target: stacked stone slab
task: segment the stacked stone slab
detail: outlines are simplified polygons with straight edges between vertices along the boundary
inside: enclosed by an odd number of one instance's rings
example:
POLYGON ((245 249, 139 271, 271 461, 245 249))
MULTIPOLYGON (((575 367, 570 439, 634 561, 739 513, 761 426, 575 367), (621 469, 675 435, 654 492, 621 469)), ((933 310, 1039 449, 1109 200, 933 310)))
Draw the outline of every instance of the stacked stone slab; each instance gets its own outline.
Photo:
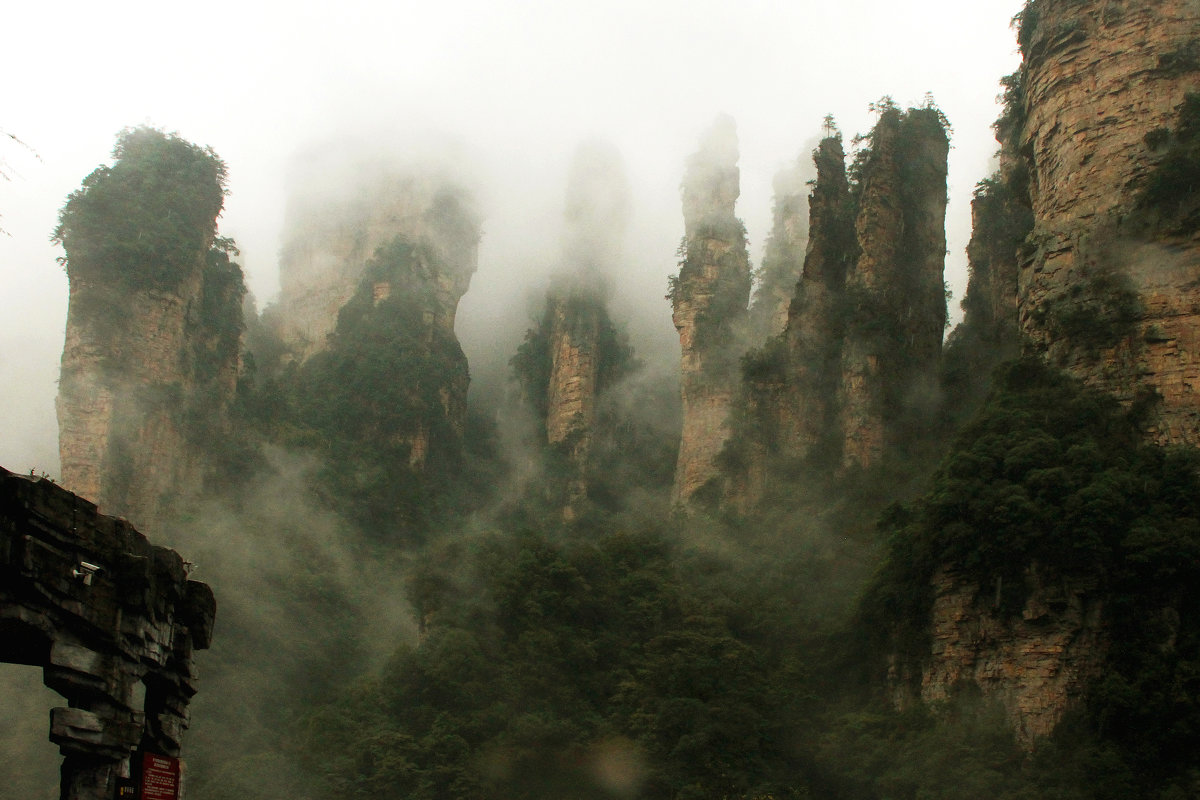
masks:
POLYGON ((50 737, 64 754, 61 797, 65 800, 112 800, 119 779, 130 777, 132 753, 141 750, 177 758, 188 721, 188 703, 197 690, 193 653, 210 645, 216 604, 208 585, 187 579, 187 565, 176 552, 152 545, 125 520, 99 514, 95 505, 45 480, 26 478, 0 469, 0 661, 42 667, 45 684, 66 698, 69 706, 52 709, 50 737))

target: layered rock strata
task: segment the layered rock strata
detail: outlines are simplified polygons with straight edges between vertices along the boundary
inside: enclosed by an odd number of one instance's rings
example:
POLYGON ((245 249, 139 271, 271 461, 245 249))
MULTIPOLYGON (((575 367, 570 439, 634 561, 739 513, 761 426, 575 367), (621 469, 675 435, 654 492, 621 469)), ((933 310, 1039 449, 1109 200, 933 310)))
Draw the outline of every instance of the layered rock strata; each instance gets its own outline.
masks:
MULTIPOLYGON (((1150 439, 1163 444, 1200 444, 1200 366, 1200 241, 1192 193, 1161 203, 1153 191, 1176 172, 1196 168, 1185 147, 1200 80, 1200 8, 1188 0, 1119 1, 1032 0, 1019 17, 1023 66, 1006 81, 1006 113, 996 125, 1002 146, 1000 171, 979 191, 974 208, 975 232, 969 252, 972 272, 964 325, 986 344, 1007 346, 1018 329, 1027 347, 1142 412, 1150 439)), ((935 601, 931 616, 934 645, 921 674, 921 696, 928 700, 942 699, 964 684, 1002 701, 1017 734, 1026 745, 1050 733, 1069 708, 1081 702, 1089 682, 1102 674, 1107 648, 1102 594, 1090 585, 1041 586, 1030 567, 1029 598, 1019 619, 1000 618, 990 610, 986 591, 943 572, 934 579, 935 601)))
MULTIPOLYGON (((1035 228, 1020 267, 1018 292, 1020 328, 1052 361, 1128 403, 1150 400, 1149 435, 1159 443, 1200 444, 1200 231, 1194 216, 1173 222, 1163 220, 1188 202, 1187 195, 1158 202, 1147 192, 1193 122, 1184 118, 1189 96, 1200 90, 1200 9, 1191 0, 1080 2, 1076 0, 1035 0, 1022 13, 1020 38, 1024 60, 1020 73, 1022 123, 1012 136, 1028 167, 1035 228)), ((1187 156, 1170 163, 1170 169, 1189 169, 1187 156)))
MULTIPOLYGON (((685 505, 711 481, 721 482, 718 457, 730 434, 730 412, 737 389, 741 352, 739 330, 745 318, 752 284, 744 227, 733 210, 740 191, 736 129, 732 119, 721 116, 704 136, 699 151, 689 159, 681 190, 685 229, 680 272, 671 282, 672 319, 681 339, 681 361, 682 433, 672 496, 675 503, 685 505)), ((720 498, 723 488, 716 485, 713 499, 720 498)))
POLYGON ((1090 682, 1103 674, 1107 644, 1102 623, 1103 604, 1096 586, 1064 581, 1048 583, 1041 580, 1033 566, 1026 573, 1027 598, 1019 615, 1007 615, 998 610, 990 592, 945 570, 935 574, 931 655, 920 676, 920 698, 929 703, 948 701, 962 686, 977 686, 984 698, 1000 702, 1020 743, 1029 748, 1035 740, 1051 733, 1067 709, 1083 700, 1090 682))
POLYGON ((187 578, 187 565, 176 552, 152 545, 125 521, 98 514, 95 505, 47 481, 24 478, 0 469, 0 661, 42 667, 45 683, 65 698, 70 706, 50 710, 50 737, 63 754, 61 797, 65 800, 111 800, 132 772, 134 751, 178 758, 189 719, 188 705, 197 688, 192 654, 210 645, 216 605, 210 587, 187 578))

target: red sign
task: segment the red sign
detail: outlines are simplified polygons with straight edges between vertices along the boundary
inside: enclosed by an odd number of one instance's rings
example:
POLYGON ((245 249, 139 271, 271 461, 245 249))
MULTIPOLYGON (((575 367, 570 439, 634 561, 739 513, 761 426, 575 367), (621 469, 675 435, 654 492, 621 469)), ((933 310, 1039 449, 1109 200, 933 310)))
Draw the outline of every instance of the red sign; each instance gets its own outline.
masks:
POLYGON ((179 800, 180 762, 176 758, 149 753, 143 754, 140 800, 179 800))

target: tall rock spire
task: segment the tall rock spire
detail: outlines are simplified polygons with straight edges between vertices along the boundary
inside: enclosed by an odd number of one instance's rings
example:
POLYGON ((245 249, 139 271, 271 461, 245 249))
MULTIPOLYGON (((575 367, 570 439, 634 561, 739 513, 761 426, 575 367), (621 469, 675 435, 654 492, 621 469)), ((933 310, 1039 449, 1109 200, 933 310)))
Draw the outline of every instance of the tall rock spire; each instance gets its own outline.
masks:
POLYGON ((569 523, 579 518, 595 477, 592 461, 598 438, 602 447, 607 432, 601 429, 599 411, 602 393, 623 377, 631 365, 631 351, 609 318, 608 305, 613 274, 624 255, 624 242, 630 211, 630 193, 621 156, 611 145, 594 141, 578 147, 570 167, 565 196, 562 262, 548 290, 542 315, 530 330, 511 363, 525 397, 536 416, 543 439, 537 443, 544 464, 537 481, 544 499, 569 523))
MULTIPOLYGON (((745 317, 752 284, 744 227, 733 209, 740 193, 736 128, 732 118, 720 116, 705 135, 697 152, 689 159, 681 190, 685 229, 680 270, 671 285, 673 320, 681 342, 681 391, 683 407, 682 435, 672 501, 685 505, 711 481, 720 479, 717 458, 729 435, 729 414, 738 381, 741 347, 739 330, 745 317)), ((723 491, 718 485, 715 498, 723 491)))
POLYGON ((809 239, 802 275, 789 308, 785 337, 794 394, 792 420, 783 442, 787 455, 794 458, 806 458, 811 450, 833 427, 833 380, 845 326, 840 310, 848 266, 853 263, 858 247, 854 234, 853 215, 841 137, 827 137, 812 154, 818 175, 809 199, 809 239))
POLYGON ((848 178, 840 136, 827 136, 813 153, 817 174, 809 200, 809 231, 803 270, 796 285, 783 333, 746 355, 736 410, 735 437, 726 448, 724 502, 740 512, 752 510, 766 493, 773 465, 822 471, 875 466, 912 440, 904 421, 920 417, 936 393, 937 371, 946 316, 943 280, 948 139, 945 120, 934 106, 902 111, 887 102, 856 163, 854 184, 848 178))
POLYGON ((946 320, 944 280, 946 187, 948 142, 944 120, 935 108, 912 109, 904 114, 894 107, 885 107, 869 139, 870 150, 862 169, 856 229, 860 255, 845 281, 850 316, 842 352, 842 370, 839 393, 844 465, 866 467, 879 463, 900 418, 933 392, 946 320))
POLYGON ((129 518, 143 530, 156 530, 176 500, 200 488, 205 473, 204 445, 227 434, 226 412, 233 400, 238 380, 244 287, 240 268, 229 260, 232 244, 216 239, 216 219, 223 205, 225 166, 211 151, 153 129, 139 128, 123 132, 114 151, 115 163, 95 170, 65 204, 55 236, 63 245, 70 286, 68 315, 57 402, 62 481, 67 488, 96 502, 105 513, 129 518))

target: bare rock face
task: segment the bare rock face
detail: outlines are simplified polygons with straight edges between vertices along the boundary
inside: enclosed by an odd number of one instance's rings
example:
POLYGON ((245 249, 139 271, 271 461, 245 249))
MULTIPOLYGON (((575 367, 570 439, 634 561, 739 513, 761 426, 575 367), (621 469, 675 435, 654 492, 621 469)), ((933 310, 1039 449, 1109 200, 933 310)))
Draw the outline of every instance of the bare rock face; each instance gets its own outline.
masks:
POLYGON ((738 329, 746 315, 751 280, 744 228, 733 209, 741 190, 736 132, 732 118, 720 117, 706 135, 698 152, 690 158, 682 187, 685 233, 680 274, 672 280, 673 320, 681 341, 682 434, 672 501, 686 505, 708 482, 720 479, 717 458, 730 434, 729 415, 738 381, 738 365, 741 352, 738 329))
POLYGON ((1050 734, 1068 708, 1080 702, 1089 683, 1103 672, 1107 643, 1101 622, 1103 606, 1095 586, 1065 582, 1050 585, 1040 580, 1034 568, 1026 574, 1028 596, 1019 615, 1006 615, 999 611, 989 592, 946 571, 937 572, 933 580, 935 595, 932 617, 932 659, 924 666, 920 679, 920 698, 931 703, 948 700, 959 686, 977 686, 985 697, 1001 702, 1019 742, 1029 748, 1036 739, 1050 734))
POLYGON ((976 335, 1006 351, 1013 351, 1016 339, 1017 304, 1018 250, 1032 226, 1032 215, 1028 208, 1027 191, 1011 166, 1003 166, 977 194, 972 203, 972 237, 967 249, 969 270, 968 286, 963 305, 966 323, 976 335))
POLYGON ((622 255, 630 206, 629 189, 620 155, 612 146, 594 141, 580 147, 573 158, 565 197, 563 263, 547 294, 544 316, 530 333, 516 360, 524 391, 534 400, 535 411, 544 416, 545 443, 558 457, 542 481, 549 494, 561 501, 564 520, 569 522, 577 518, 588 491, 591 456, 597 433, 597 408, 600 394, 623 367, 618 337, 607 312, 610 278, 622 255))
POLYGON ((760 342, 782 333, 787 325, 790 309, 803 271, 809 227, 808 196, 806 181, 807 173, 798 162, 780 171, 773 181, 774 197, 772 230, 764 249, 759 282, 750 311, 750 323, 752 340, 760 342))
POLYGON ((239 271, 234 280, 211 274, 201 258, 194 271, 175 288, 132 292, 121 300, 122 319, 111 323, 120 335, 97 335, 95 322, 85 310, 98 290, 81 281, 72 281, 57 405, 63 483, 79 493, 90 493, 106 511, 126 517, 152 530, 158 527, 176 499, 202 485, 207 464, 197 438, 203 434, 219 434, 226 429, 227 412, 235 396, 240 365, 238 323, 222 334, 200 320, 206 294, 236 320, 243 292, 239 271))
POLYGON ((279 335, 300 361, 325 348, 327 337, 336 329, 338 313, 354 295, 376 250, 399 237, 428 248, 438 300, 433 323, 452 335, 458 303, 478 266, 479 225, 465 222, 475 217, 462 187, 443 174, 415 169, 401 169, 375 163, 343 163, 333 154, 308 161, 295 179, 287 211, 286 236, 280 259, 279 335))
POLYGON ((600 324, 596 307, 589 303, 572 303, 569 298, 559 297, 550 298, 550 347, 551 365, 547 401, 548 408, 546 424, 548 443, 552 446, 565 446, 572 475, 568 476, 564 512, 568 519, 575 518, 576 509, 587 493, 586 472, 595 428, 598 368, 597 353, 600 324))
POLYGON ((109 293, 81 281, 72 281, 57 404, 60 432, 60 453, 63 484, 82 495, 93 497, 107 510, 143 522, 156 516, 158 495, 189 469, 174 454, 186 452, 181 431, 174 430, 172 408, 143 408, 136 390, 178 384, 184 371, 186 310, 189 299, 198 295, 199 271, 183 286, 171 292, 142 291, 128 297, 128 310, 116 324, 122 329, 119 343, 98 335, 89 315, 81 311, 96 295, 109 293), (113 462, 124 456, 124 472, 142 474, 156 472, 159 480, 115 487, 113 462), (113 370, 114 350, 119 351, 119 367, 113 370), (153 458, 159 470, 147 469, 153 458), (162 448, 153 455, 146 446, 162 448))
POLYGON ((1200 240, 1194 218, 1163 222, 1188 199, 1150 197, 1156 169, 1168 161, 1190 124, 1185 118, 1188 94, 1197 90, 1200 73, 1196 43, 1200 38, 1200 8, 1191 0, 1153 0, 1149 2, 1079 2, 1075 0, 1036 0, 1023 15, 1020 38, 1025 59, 1021 70, 1024 120, 1014 136, 1030 172, 1030 198, 1037 223, 1020 270, 1018 293, 1021 329, 1050 360, 1129 404, 1142 400, 1150 407, 1149 433, 1156 442, 1200 444, 1200 369, 1196 358, 1200 341, 1200 240))

